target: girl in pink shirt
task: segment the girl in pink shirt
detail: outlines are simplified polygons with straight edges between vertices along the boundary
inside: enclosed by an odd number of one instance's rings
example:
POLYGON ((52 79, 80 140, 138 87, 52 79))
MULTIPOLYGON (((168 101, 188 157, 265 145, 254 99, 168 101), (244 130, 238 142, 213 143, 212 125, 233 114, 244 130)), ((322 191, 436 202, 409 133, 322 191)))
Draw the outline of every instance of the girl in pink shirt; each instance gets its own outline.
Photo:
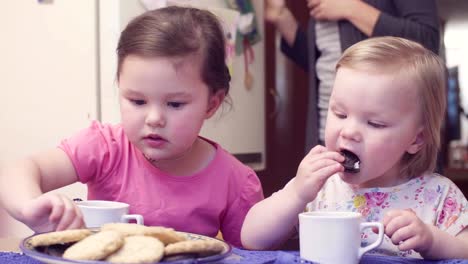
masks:
POLYGON ((198 135, 205 119, 213 116, 228 94, 230 77, 225 61, 224 37, 219 22, 211 13, 193 8, 169 7, 144 13, 130 22, 121 34, 117 50, 118 56, 117 78, 119 89, 121 125, 105 125, 97 122, 73 136, 62 141, 59 147, 23 160, 11 166, 6 166, 0 175, 0 200, 11 215, 37 232, 83 227, 83 219, 79 210, 70 199, 62 195, 47 192, 78 181, 88 184, 88 199, 110 200, 130 203, 130 212, 143 215, 146 225, 159 225, 173 228, 177 230, 213 236, 221 231, 225 240, 236 246, 241 246, 240 231, 247 211, 263 197, 260 183, 254 171, 241 163, 217 144, 198 135), (13 175, 17 179, 14 183, 2 184, 13 175))

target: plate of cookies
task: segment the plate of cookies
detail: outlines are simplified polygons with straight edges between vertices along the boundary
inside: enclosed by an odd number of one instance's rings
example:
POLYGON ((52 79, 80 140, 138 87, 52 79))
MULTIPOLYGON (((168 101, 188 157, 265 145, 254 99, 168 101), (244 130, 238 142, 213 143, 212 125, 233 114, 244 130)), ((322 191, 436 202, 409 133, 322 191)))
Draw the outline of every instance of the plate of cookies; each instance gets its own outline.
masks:
POLYGON ((203 263, 217 261, 226 257, 230 254, 232 249, 230 245, 219 239, 197 234, 176 231, 171 228, 122 223, 108 223, 97 229, 79 229, 59 231, 36 234, 26 238, 20 243, 20 248, 25 255, 45 263, 61 264, 66 263, 86 263, 90 264, 121 263, 166 263, 170 264, 183 263, 203 263))

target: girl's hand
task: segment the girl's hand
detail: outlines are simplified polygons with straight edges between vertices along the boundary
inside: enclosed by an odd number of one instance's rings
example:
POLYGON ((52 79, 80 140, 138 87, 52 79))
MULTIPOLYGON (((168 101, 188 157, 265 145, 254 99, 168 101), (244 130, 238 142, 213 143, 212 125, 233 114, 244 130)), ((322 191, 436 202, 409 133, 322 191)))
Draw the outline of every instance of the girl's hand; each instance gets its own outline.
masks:
POLYGON ((316 20, 337 21, 341 19, 346 19, 348 13, 351 9, 351 6, 355 0, 307 0, 307 5, 310 10, 310 16, 316 19, 316 20))
POLYGON ((383 220, 383 223, 386 235, 391 238, 393 244, 398 246, 399 250, 404 251, 410 250, 412 249, 420 253, 423 253, 431 248, 434 238, 430 226, 421 221, 420 219, 412 210, 408 209, 409 210, 392 210, 386 213, 383 220))
POLYGON ((344 161, 344 157, 337 152, 333 151, 329 151, 325 146, 317 145, 307 154, 300 164, 295 178, 292 182, 293 188, 298 197, 302 202, 307 203, 315 199, 318 192, 329 177, 336 173, 344 170, 343 166, 340 163, 344 161))
POLYGON ((265 19, 269 22, 275 23, 278 21, 281 14, 287 7, 286 8, 285 0, 266 0, 265 5, 265 19))
POLYGON ((60 230, 81 228, 84 227, 84 223, 81 211, 70 199, 60 194, 52 193, 46 193, 32 200, 22 208, 22 219, 18 219, 34 230, 36 232, 61 231, 60 230))

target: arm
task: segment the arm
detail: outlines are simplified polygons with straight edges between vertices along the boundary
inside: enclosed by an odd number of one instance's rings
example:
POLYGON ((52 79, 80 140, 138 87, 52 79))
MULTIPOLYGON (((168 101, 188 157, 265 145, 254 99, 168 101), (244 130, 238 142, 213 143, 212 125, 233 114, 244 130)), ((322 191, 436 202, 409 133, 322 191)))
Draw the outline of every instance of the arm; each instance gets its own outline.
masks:
POLYGON ((259 250, 273 248, 278 246, 288 239, 298 222, 298 214, 304 210, 308 202, 313 201, 321 188, 328 178, 339 171, 343 171, 343 167, 340 163, 344 158, 337 152, 328 151, 325 147, 316 145, 302 161, 299 167, 295 178, 281 190, 274 194, 270 197, 254 205, 247 215, 242 228, 241 235, 242 243, 246 248, 259 250))
POLYGON ((307 203, 298 198, 290 184, 276 193, 253 206, 248 213, 243 224, 241 233, 242 243, 245 248, 255 250, 261 250, 277 248, 289 238, 293 233, 295 226, 298 222, 298 214, 304 210, 307 203))
POLYGON ((318 20, 339 21, 337 20, 346 19, 367 36, 393 36, 407 38, 418 42, 422 44, 427 48, 437 53, 438 49, 440 36, 439 35, 436 4, 434 0, 392 0, 399 16, 393 16, 389 14, 382 12, 374 7, 360 0, 349 0, 345 1, 339 0, 308 0, 308 4, 311 16, 318 20))
POLYGON ((429 259, 468 259, 468 229, 466 228, 462 231, 455 237, 431 225, 430 227, 432 231, 434 240, 431 246, 428 250, 424 252, 420 252, 423 257, 429 259))
POLYGON ((410 1, 402 0, 395 0, 393 1, 399 15, 398 17, 389 15, 385 13, 381 13, 375 25, 372 36, 393 36, 407 38, 420 43, 437 54, 438 53, 440 37, 437 10, 435 0, 414 0, 410 1))
POLYGON ((292 46, 296 37, 296 33, 298 28, 298 23, 297 21, 289 9, 287 8, 284 0, 267 0, 265 4, 266 9, 265 12, 265 19, 269 22, 273 23, 284 39, 289 46, 292 46))
POLYGON ((10 215, 16 219, 24 223, 36 231, 49 231, 51 226, 60 230, 76 226, 82 225, 81 218, 75 219, 77 215, 81 215, 79 211, 68 198, 57 194, 42 194, 55 189, 73 183, 77 181, 77 176, 73 166, 67 155, 61 150, 57 148, 14 163, 10 165, 3 165, 0 174, 0 201, 10 215))
POLYGON ((315 20, 336 21, 346 19, 361 31, 369 37, 372 33, 375 25, 380 14, 380 11, 366 3, 359 0, 308 0, 308 6, 310 9, 310 14, 315 20))
POLYGON ((468 258, 468 229, 466 228, 456 236, 454 236, 432 225, 426 224, 420 220, 414 212, 410 210, 393 210, 388 212, 384 218, 383 223, 385 227, 385 234, 389 236, 394 244, 398 246, 399 250, 404 251, 412 249, 418 252, 426 259, 452 259, 457 258, 459 259, 468 258))
POLYGON ((265 12, 265 20, 275 25, 282 37, 281 42, 281 51, 289 58, 296 63, 307 72, 309 67, 308 58, 308 43, 306 34, 300 29, 297 21, 289 9, 287 8, 284 0, 267 0, 265 4, 266 9, 265 12))

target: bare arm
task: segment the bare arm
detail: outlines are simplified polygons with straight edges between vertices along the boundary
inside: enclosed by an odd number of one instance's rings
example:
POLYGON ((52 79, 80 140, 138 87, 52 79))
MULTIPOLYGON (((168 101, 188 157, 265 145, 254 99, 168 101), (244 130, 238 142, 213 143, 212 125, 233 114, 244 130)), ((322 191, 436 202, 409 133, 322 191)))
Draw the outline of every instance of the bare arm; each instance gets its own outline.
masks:
POLYGON ((318 145, 311 150, 301 162, 295 178, 288 183, 284 188, 265 200, 261 201, 251 208, 246 217, 241 232, 241 238, 243 246, 249 249, 254 249, 258 250, 275 248, 288 239, 298 222, 298 214, 304 210, 308 202, 313 201, 328 178, 339 171, 344 171, 341 163, 344 159, 339 153, 331 151, 322 146, 318 145))
POLYGON ((256 250, 272 249, 276 248, 286 241, 293 233, 296 225, 298 224, 298 214, 305 210, 306 204, 300 200, 294 192, 289 184, 284 188, 261 202, 253 206, 248 213, 241 231, 242 243, 245 248, 256 250))
POLYGON ((11 215, 17 220, 24 221, 23 208, 34 199, 51 190, 59 188, 68 185, 77 181, 77 175, 71 162, 67 155, 61 150, 56 148, 16 162, 11 164, 6 164, 0 167, 0 202, 8 212, 11 215))
POLYGON ((296 37, 296 33, 298 28, 298 23, 294 16, 291 12, 286 6, 284 0, 267 0, 265 4, 266 9, 265 12, 265 19, 269 22, 273 23, 284 39, 285 39, 289 46, 292 46, 296 37))
POLYGON ((430 226, 431 230, 433 234, 433 242, 429 249, 424 252, 420 252, 423 257, 429 259, 468 259, 468 228, 466 228, 462 231, 455 237, 446 232, 439 229, 433 226, 430 226))

